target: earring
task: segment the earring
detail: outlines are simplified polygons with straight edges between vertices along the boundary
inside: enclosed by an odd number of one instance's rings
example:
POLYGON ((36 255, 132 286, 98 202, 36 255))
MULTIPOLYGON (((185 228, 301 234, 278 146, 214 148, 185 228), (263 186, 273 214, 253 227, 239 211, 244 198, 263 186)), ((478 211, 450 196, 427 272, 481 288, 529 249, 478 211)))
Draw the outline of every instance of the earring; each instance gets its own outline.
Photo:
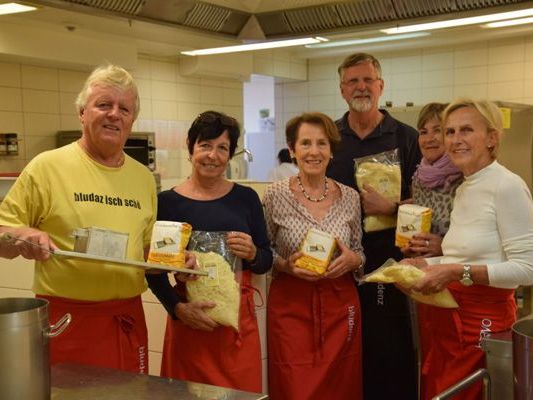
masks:
POLYGON ((187 158, 190 163, 191 161, 191 155, 187 155, 189 156, 187 158))
POLYGON ((489 146, 491 145, 487 146, 487 149, 491 151, 493 150, 495 146, 489 146))
POLYGON ((330 159, 333 159, 334 158, 332 154, 330 157, 330 159))

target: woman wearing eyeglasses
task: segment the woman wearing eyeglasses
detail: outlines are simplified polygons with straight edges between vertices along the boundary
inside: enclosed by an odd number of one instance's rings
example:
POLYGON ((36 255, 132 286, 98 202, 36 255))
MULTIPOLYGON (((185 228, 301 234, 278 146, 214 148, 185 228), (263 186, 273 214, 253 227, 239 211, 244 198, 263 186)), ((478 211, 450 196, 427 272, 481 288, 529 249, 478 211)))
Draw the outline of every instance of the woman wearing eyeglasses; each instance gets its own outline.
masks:
POLYGON ((240 131, 237 121, 219 112, 208 111, 199 115, 188 131, 187 143, 192 169, 190 177, 170 190, 164 191, 158 197, 158 220, 168 220, 190 223, 195 231, 228 231, 227 242, 232 252, 243 260, 243 271, 241 283, 241 302, 238 334, 233 328, 220 326, 205 314, 205 310, 214 307, 214 302, 184 302, 169 282, 167 274, 147 275, 149 286, 169 313, 165 335, 161 372, 161 376, 256 392, 262 392, 261 357, 259 335, 253 300, 253 291, 250 285, 251 273, 263 274, 271 268, 272 256, 267 236, 262 206, 257 194, 252 189, 228 181, 224 175, 229 161, 235 152, 240 131))
POLYGON ((296 160, 299 170, 298 175, 275 183, 268 187, 264 199, 268 232, 275 254, 274 268, 276 273, 273 278, 268 299, 269 398, 273 400, 303 400, 320 399, 353 400, 362 399, 361 330, 361 312, 358 293, 352 273, 361 270, 364 258, 361 242, 361 216, 359 196, 355 190, 326 177, 326 169, 332 157, 332 147, 340 141, 339 133, 333 121, 326 115, 317 112, 303 114, 287 122, 286 137, 291 154, 296 160), (300 268, 294 262, 301 256, 300 245, 311 227, 336 237, 337 250, 323 275, 300 268))

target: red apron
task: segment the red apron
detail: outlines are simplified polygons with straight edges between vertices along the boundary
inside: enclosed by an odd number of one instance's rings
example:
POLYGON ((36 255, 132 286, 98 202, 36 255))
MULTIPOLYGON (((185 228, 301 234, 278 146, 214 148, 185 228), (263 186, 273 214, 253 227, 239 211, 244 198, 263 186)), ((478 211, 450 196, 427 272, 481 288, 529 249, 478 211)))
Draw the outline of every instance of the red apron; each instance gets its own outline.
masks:
POLYGON ((75 363, 105 367, 140 373, 147 373, 148 367, 148 351, 147 330, 141 297, 137 296, 129 299, 124 299, 96 302, 75 300, 49 296, 38 296, 49 301, 49 320, 51 324, 55 323, 65 314, 69 312, 72 316, 72 320, 64 332, 50 340, 50 358, 51 364, 62 363, 75 363))
MULTIPOLYGON (((477 370, 485 367, 485 360, 484 353, 480 346, 483 338, 493 333, 509 330, 515 320, 516 308, 513 289, 502 289, 479 285, 465 287, 454 281, 448 287, 459 305, 459 309, 448 309, 433 307, 431 313, 426 313, 427 323, 432 332, 431 341, 432 346, 428 354, 422 370, 422 378, 425 391, 422 395, 422 399, 430 399, 477 370)), ((476 400, 482 398, 482 384, 479 382, 457 395, 453 400, 476 400)))
POLYGON ((251 271, 243 271, 241 286, 241 299, 238 334, 233 328, 221 326, 210 332, 190 328, 178 320, 167 317, 167 321, 162 358, 161 376, 171 378, 191 381, 253 392, 262 392, 262 374, 260 341, 253 297, 254 289, 250 286, 251 278, 251 271))
POLYGON ((267 314, 269 361, 269 398, 273 400, 311 400, 316 399, 355 400, 362 399, 361 326, 359 297, 351 274, 346 274, 334 280, 326 279, 313 283, 280 272, 272 282, 269 293, 267 314))

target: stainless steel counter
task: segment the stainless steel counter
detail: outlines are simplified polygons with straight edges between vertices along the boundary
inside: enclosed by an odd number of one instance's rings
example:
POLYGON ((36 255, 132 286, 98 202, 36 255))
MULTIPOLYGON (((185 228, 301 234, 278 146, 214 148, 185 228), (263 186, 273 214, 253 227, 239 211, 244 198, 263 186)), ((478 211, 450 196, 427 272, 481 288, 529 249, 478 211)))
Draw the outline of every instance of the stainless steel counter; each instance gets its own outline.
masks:
POLYGON ((117 370, 70 364, 61 364, 52 367, 51 375, 52 391, 51 400, 97 400, 101 399, 110 400, 196 400, 200 399, 213 400, 254 400, 269 399, 266 395, 240 391, 208 385, 125 372, 117 370))

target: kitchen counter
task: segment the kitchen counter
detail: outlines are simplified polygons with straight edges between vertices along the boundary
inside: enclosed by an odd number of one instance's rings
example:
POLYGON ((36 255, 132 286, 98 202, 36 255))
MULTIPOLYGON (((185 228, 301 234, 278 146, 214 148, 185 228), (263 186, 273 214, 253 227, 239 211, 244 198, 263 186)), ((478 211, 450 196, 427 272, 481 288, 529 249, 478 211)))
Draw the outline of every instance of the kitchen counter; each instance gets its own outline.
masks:
POLYGON ((268 396, 213 386, 146 375, 130 373, 112 369, 70 364, 60 364, 52 367, 51 374, 52 391, 51 400, 97 400, 101 399, 110 400, 196 400, 200 399, 211 400, 257 400, 268 399, 268 396))

